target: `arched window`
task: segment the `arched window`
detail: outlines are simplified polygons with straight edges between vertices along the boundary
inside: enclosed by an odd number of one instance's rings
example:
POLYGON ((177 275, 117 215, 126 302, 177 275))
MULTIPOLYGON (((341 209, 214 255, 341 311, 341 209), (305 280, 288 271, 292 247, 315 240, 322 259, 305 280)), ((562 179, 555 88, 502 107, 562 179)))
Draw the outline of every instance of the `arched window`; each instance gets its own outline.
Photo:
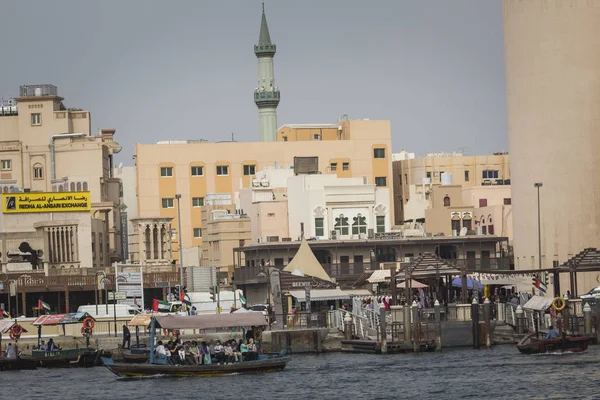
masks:
POLYGON ((59 185, 58 188, 58 192, 62 192, 64 189, 63 190, 63 185, 59 185))
POLYGON ((443 203, 445 207, 449 207, 451 204, 450 198, 447 194, 444 198, 443 203))
POLYGON ((37 163, 33 165, 33 178, 37 180, 43 179, 44 177, 43 167, 42 164, 38 163, 37 163))
POLYGON ((83 191, 87 191, 88 189, 88 184, 87 182, 83 182, 83 191))
POLYGON ((72 182, 70 184, 70 191, 75 191, 75 184, 76 183, 72 182))
POLYGON ((81 182, 77 182, 76 187, 77 185, 77 191, 81 191, 82 187, 81 184, 81 182))
POLYGON ((342 214, 340 214, 339 217, 335 218, 335 221, 334 228, 340 236, 341 235, 348 235, 349 233, 349 227, 348 218, 346 217, 342 214))
POLYGON ((488 234, 492 235, 496 234, 494 232, 494 228, 492 216, 490 214, 488 217, 488 234))
POLYGON ((486 219, 483 215, 480 219, 481 229, 483 235, 486 235, 487 233, 486 219))
POLYGON ((366 219, 367 218, 363 216, 359 213, 356 217, 353 218, 352 230, 352 234, 356 234, 365 233, 367 232, 366 219))

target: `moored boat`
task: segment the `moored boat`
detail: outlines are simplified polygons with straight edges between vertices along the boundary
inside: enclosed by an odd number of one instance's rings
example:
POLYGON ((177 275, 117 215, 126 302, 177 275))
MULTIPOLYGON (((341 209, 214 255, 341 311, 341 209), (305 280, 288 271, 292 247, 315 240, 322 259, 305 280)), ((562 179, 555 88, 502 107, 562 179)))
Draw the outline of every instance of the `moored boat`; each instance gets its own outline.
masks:
POLYGON ((2 358, 0 360, 0 371, 24 370, 35 370, 37 366, 35 362, 22 357, 12 358, 14 359, 2 358))
POLYGON ((156 329, 187 329, 202 330, 218 328, 249 327, 262 327, 267 323, 261 313, 248 313, 246 314, 224 314, 185 316, 177 315, 156 316, 151 318, 149 362, 145 363, 115 363, 112 359, 103 358, 103 364, 112 372, 121 377, 137 377, 158 375, 169 376, 216 376, 237 373, 261 373, 282 371, 290 360, 286 352, 275 354, 260 354, 257 360, 218 364, 175 365, 169 364, 167 358, 160 358, 155 355, 155 341, 156 329))
POLYGON ((517 345, 517 349, 524 354, 536 354, 560 352, 583 352, 588 348, 589 340, 588 336, 566 336, 553 339, 548 339, 538 338, 536 333, 533 333, 520 340, 517 345))

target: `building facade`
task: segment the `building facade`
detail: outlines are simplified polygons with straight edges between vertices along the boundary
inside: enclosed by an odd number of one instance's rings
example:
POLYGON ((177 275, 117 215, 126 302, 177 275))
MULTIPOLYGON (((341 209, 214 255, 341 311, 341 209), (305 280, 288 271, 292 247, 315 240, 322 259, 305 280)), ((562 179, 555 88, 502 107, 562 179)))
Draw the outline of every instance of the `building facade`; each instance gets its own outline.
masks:
MULTIPOLYGON (((598 248, 600 243, 600 143, 599 126, 600 100, 598 96, 600 89, 600 49, 596 39, 600 33, 600 1, 574 0, 567 3, 561 2, 504 0, 503 5, 509 145, 512 158, 512 180, 514 207, 515 265, 520 269, 551 268, 554 262, 562 263, 585 248, 598 248), (541 261, 538 257, 537 190, 534 183, 539 183, 541 226, 541 261)), ((579 276, 577 290, 580 294, 597 285, 595 272, 579 276)), ((566 292, 567 277, 561 283, 562 293, 566 292)))
MULTIPOLYGON (((157 216, 174 218, 172 226, 177 227, 177 202, 174 194, 181 194, 180 204, 183 248, 202 246, 202 239, 194 236, 194 229, 202 228, 201 210, 208 193, 230 195, 233 203, 240 189, 249 187, 257 171, 268 167, 279 168, 292 168, 296 157, 315 157, 318 163, 316 171, 324 174, 334 172, 339 177, 353 177, 380 188, 391 188, 392 167, 391 162, 391 137, 389 121, 349 120, 338 123, 338 129, 344 133, 343 140, 286 141, 241 143, 235 142, 210 143, 203 141, 187 141, 152 144, 137 144, 135 159, 137 178, 136 185, 139 217, 152 217, 157 216)), ((178 260, 178 247, 173 245, 173 258, 178 260)))

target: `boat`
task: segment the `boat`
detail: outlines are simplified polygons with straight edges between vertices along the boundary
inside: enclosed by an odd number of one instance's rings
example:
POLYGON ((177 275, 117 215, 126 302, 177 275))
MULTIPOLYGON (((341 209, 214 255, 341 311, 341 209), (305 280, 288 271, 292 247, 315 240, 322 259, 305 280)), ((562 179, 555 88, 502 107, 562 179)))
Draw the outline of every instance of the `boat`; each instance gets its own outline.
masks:
POLYGON ((120 354, 124 362, 135 363, 143 363, 149 361, 149 349, 144 345, 133 345, 128 349, 121 349, 120 354))
POLYGON ((38 327, 38 348, 33 349, 30 356, 23 356, 22 358, 28 361, 34 361, 39 367, 56 368, 85 367, 91 367, 96 365, 100 365, 102 357, 112 356, 112 353, 110 353, 90 347, 89 340, 93 325, 87 332, 84 325, 81 331, 86 340, 86 347, 71 349, 60 349, 53 351, 46 351, 40 349, 42 326, 49 326, 62 325, 64 333, 66 324, 82 324, 86 321, 94 321, 90 314, 84 312, 56 314, 51 314, 39 316, 32 324, 38 327))
POLYGON ((0 371, 23 370, 33 370, 37 369, 37 364, 33 361, 20 357, 12 359, 6 358, 0 358, 0 371))
POLYGON ((566 336, 553 339, 545 339, 538 337, 538 334, 534 333, 526 336, 518 342, 517 349, 524 354, 538 354, 558 352, 583 352, 588 348, 589 340, 588 336, 566 336))
POLYGON ((190 365, 170 365, 165 358, 160 358, 154 354, 155 346, 156 329, 173 330, 187 329, 200 330, 224 328, 251 327, 263 327, 267 324, 261 313, 230 314, 198 315, 183 316, 175 315, 152 316, 150 324, 150 342, 149 361, 145 363, 116 363, 110 358, 102 358, 104 366, 119 377, 140 377, 157 375, 182 377, 195 376, 217 376, 238 373, 261 373, 282 371, 290 360, 290 358, 285 351, 278 353, 260 354, 257 360, 249 361, 244 361, 226 364, 190 365))

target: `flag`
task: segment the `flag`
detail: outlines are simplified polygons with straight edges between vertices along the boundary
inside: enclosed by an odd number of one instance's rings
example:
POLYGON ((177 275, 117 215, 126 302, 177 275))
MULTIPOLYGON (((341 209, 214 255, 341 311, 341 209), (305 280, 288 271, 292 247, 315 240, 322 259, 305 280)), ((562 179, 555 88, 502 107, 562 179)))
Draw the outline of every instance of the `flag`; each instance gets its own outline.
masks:
POLYGON ((163 311, 169 311, 170 309, 170 303, 156 299, 153 299, 152 311, 156 312, 163 311))
POLYGON ((44 309, 50 312, 51 308, 49 304, 44 302, 40 299, 39 298, 38 305, 38 310, 40 310, 44 309))
POLYGON ((243 295, 239 295, 239 298, 242 304, 246 304, 247 303, 246 299, 243 295))
POLYGON ((0 312, 0 318, 11 318, 9 313, 7 312, 3 309, 1 309, 0 312))

